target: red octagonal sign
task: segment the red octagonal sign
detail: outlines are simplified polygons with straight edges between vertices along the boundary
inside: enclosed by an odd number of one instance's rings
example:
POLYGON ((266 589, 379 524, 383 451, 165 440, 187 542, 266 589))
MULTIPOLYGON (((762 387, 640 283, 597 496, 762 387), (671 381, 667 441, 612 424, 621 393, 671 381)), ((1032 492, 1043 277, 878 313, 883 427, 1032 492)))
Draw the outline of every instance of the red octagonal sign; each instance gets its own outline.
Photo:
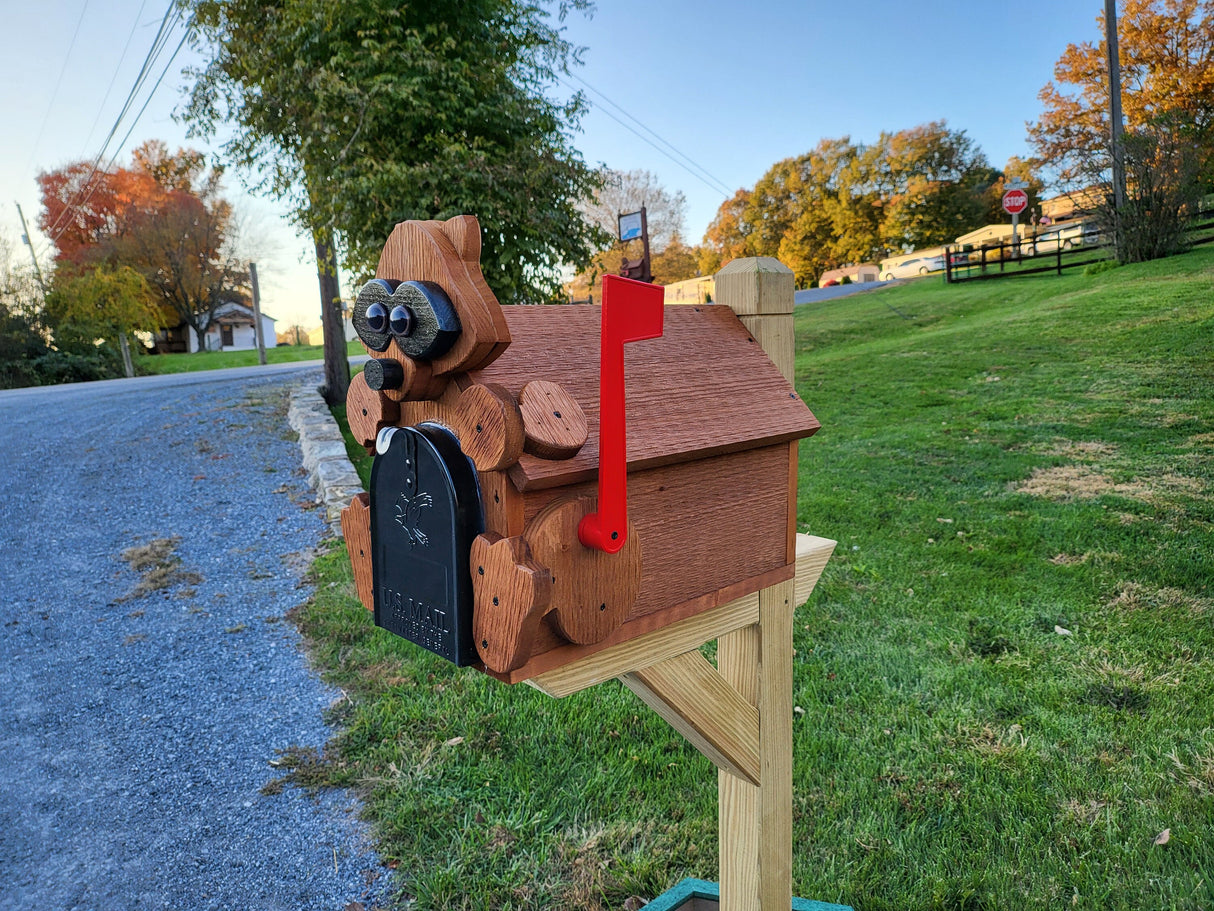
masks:
POLYGON ((1005 211, 1012 215, 1016 215, 1024 211, 1028 205, 1028 195, 1024 190, 1018 189, 1011 189, 1006 191, 1002 198, 1002 206, 1005 211))

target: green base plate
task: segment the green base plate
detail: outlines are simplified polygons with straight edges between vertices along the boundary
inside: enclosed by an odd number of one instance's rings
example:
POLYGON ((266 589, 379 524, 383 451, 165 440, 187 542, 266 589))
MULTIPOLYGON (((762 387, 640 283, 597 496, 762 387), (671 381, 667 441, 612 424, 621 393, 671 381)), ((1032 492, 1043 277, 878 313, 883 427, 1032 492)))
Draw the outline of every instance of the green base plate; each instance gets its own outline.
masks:
MULTIPOLYGON (((719 885, 712 882, 689 878, 682 881, 672 888, 644 906, 644 911, 719 911, 719 885)), ((801 898, 793 898, 790 911, 854 911, 850 906, 820 902, 801 898)))

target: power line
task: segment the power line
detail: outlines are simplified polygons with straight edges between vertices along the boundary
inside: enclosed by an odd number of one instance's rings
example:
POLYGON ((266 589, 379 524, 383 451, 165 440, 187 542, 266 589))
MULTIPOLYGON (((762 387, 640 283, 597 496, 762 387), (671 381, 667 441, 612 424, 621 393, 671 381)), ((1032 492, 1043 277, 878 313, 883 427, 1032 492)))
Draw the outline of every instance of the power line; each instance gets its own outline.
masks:
POLYGON ((131 28, 102 100, 97 107, 97 112, 83 145, 87 148, 111 93, 136 31, 143 13, 147 0, 142 0, 141 4, 132 24, 131 28))
POLYGON ((50 100, 44 110, 44 115, 35 139, 31 147, 30 159, 27 163, 26 170, 32 165, 36 155, 38 146, 42 137, 52 109, 56 100, 68 64, 71 59, 74 48, 88 5, 89 0, 84 0, 77 22, 54 87, 50 100))
MULTIPOLYGON (((101 148, 92 162, 88 176, 78 187, 71 201, 63 210, 46 232, 48 236, 54 234, 50 244, 54 244, 70 224, 73 211, 78 210, 87 191, 113 138, 139 90, 145 82, 151 66, 162 51, 167 42, 169 32, 168 21, 175 8, 171 3, 166 11, 148 52, 124 103, 101 148)), ((88 192, 89 199, 93 193, 88 192)))
MULTIPOLYGON (((72 210, 79 207, 81 199, 96 173, 110 143, 120 126, 122 120, 127 114, 136 95, 145 82, 152 66, 166 44, 172 27, 169 23, 169 18, 176 8, 171 2, 161 21, 160 25, 133 85, 117 117, 91 166, 89 175, 77 191, 73 200, 61 213, 47 233, 54 232, 59 226, 61 221, 69 216, 72 210)), ((173 22, 181 16, 179 10, 173 22)), ((63 233, 55 234, 55 241, 63 233)))
POLYGON ((578 75, 573 73, 568 74, 585 86, 667 148, 669 152, 659 147, 614 116, 599 103, 591 102, 602 112, 637 136, 716 191, 729 198, 732 194, 727 185, 704 167, 645 124, 600 90, 578 75), (672 157, 671 152, 679 157, 672 157))
POLYGON ((84 203, 86 190, 90 199, 95 189, 89 187, 110 144, 139 91, 145 83, 153 65, 167 44, 172 28, 181 15, 175 3, 170 2, 147 54, 125 101, 106 138, 91 165, 89 175, 77 190, 71 203, 67 205, 47 231, 47 235, 53 234, 51 241, 52 246, 70 224, 73 210, 78 210, 84 203), (169 17, 176 12, 171 24, 169 17))
MULTIPOLYGON (((106 172, 112 167, 151 101, 178 54, 188 39, 189 35, 188 29, 182 37, 153 86, 140 109, 135 116, 129 128, 106 166, 106 172)), ((81 208, 88 203, 100 184, 94 184, 89 190, 88 195, 78 204, 77 208, 81 208)), ((70 225, 70 221, 59 230, 52 240, 54 244, 70 225)))
POLYGON ((721 191, 727 196, 731 195, 727 184, 719 179, 704 167, 637 118, 599 89, 580 76, 574 73, 569 73, 572 77, 596 94, 630 120, 696 169, 716 184, 721 191))

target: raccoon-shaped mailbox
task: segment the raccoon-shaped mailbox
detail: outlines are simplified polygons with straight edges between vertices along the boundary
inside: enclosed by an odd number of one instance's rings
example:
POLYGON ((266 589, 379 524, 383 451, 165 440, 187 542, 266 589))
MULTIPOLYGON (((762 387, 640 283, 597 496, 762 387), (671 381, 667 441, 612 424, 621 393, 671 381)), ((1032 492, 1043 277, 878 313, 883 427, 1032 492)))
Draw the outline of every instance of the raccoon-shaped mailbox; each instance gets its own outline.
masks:
POLYGON ((360 598, 383 627, 461 665, 474 665, 509 683, 526 680, 793 577, 795 560, 796 440, 814 433, 819 424, 732 310, 717 305, 663 307, 663 288, 608 275, 603 282, 602 305, 500 306, 480 273, 480 225, 469 215, 442 221, 398 224, 383 249, 375 279, 363 287, 354 306, 353 325, 372 359, 350 385, 346 409, 353 436, 375 453, 369 493, 358 496, 341 516, 360 598))

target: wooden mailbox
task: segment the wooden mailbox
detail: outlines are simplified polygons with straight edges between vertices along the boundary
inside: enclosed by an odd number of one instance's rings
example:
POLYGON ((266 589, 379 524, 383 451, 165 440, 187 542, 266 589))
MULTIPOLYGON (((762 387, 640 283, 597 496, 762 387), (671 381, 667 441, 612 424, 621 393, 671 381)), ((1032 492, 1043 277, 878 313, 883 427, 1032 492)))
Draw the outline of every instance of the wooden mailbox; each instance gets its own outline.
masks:
POLYGON ((722 901, 733 907, 787 907, 792 822, 770 821, 742 804, 760 798, 765 776, 788 780, 773 791, 775 804, 790 800, 790 773, 764 768, 788 737, 763 738, 764 699, 792 700, 786 686, 765 687, 765 675, 791 675, 791 611, 799 545, 815 582, 834 542, 796 536, 797 442, 820 426, 791 385, 791 351, 778 368, 765 350, 791 344, 791 272, 786 295, 764 294, 765 275, 741 276, 755 292, 747 314, 715 305, 663 307, 661 288, 610 276, 599 306, 500 306, 480 274, 480 228, 470 215, 445 221, 399 224, 385 245, 374 280, 359 293, 352 320, 372 359, 351 384, 346 408, 352 433, 376 455, 370 487, 341 516, 360 598, 382 626, 462 665, 474 666, 508 683, 526 681, 557 697, 618 676, 752 795, 734 799, 722 777, 722 838, 734 803, 750 849, 729 852, 740 870, 758 868, 766 851, 768 874, 728 874, 723 850, 722 901), (780 646, 764 643, 760 622, 764 610, 780 612, 780 646), (720 636, 720 668, 714 668, 694 649, 720 636), (785 883, 761 901, 767 879, 785 883))

